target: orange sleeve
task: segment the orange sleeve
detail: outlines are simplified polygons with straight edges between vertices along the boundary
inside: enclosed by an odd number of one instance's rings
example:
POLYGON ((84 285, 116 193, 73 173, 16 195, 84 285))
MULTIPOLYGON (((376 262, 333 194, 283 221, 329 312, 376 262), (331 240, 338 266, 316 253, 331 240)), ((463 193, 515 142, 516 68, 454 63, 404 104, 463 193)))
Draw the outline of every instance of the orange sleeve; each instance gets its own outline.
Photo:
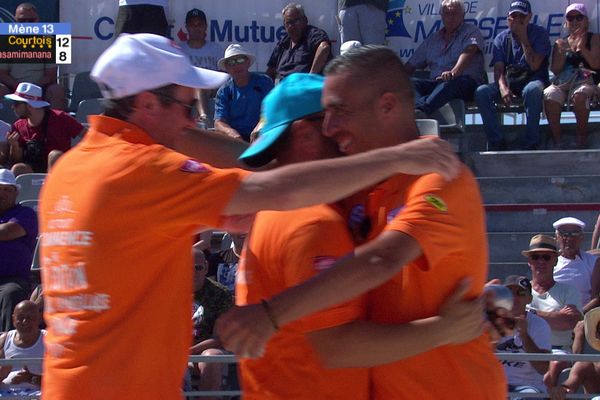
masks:
POLYGON ((142 177, 135 175, 136 181, 130 183, 134 185, 144 182, 145 190, 141 191, 138 200, 141 206, 146 207, 152 219, 160 219, 168 230, 187 229, 200 225, 219 227, 222 222, 222 211, 227 205, 230 199, 249 172, 239 169, 217 169, 165 148, 155 153, 149 163, 151 167, 141 170, 148 176, 142 177))
MULTIPOLYGON (((341 257, 353 251, 354 244, 344 221, 340 217, 339 221, 326 220, 304 226, 295 232, 287 244, 281 256, 281 263, 286 287, 295 286, 311 278, 320 272, 330 267, 341 257)), ((364 317, 366 296, 362 296, 332 308, 316 313, 292 323, 290 328, 304 332, 308 332, 342 324, 364 317)))
POLYGON ((453 181, 447 182, 440 175, 434 174, 425 175, 417 180, 411 187, 408 193, 406 202, 400 213, 387 225, 386 230, 400 231, 413 237, 419 244, 427 262, 417 262, 420 268, 427 269, 432 265, 437 265, 442 260, 446 261, 453 258, 464 261, 464 247, 465 241, 469 241, 469 234, 475 235, 480 233, 481 227, 482 204, 476 183, 469 173, 465 171, 453 181))

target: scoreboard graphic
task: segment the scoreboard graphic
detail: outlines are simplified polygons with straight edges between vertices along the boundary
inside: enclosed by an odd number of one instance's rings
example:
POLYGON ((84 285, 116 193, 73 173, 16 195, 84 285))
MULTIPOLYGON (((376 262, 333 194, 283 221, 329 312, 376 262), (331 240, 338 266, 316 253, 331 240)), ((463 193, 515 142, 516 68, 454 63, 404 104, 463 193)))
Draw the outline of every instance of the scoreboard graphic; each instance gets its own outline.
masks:
POLYGON ((0 23, 0 64, 11 63, 36 63, 71 64, 71 50, 72 46, 71 37, 71 23, 15 23, 0 23))

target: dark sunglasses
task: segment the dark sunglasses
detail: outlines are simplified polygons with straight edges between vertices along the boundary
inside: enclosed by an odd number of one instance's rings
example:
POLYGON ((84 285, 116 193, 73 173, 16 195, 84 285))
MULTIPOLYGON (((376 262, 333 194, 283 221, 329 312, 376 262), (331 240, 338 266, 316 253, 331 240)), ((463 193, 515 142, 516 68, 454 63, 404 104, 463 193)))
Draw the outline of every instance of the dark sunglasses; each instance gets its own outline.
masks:
POLYGON ((582 232, 575 232, 561 231, 557 231, 557 234, 562 237, 565 238, 578 237, 582 235, 582 232))
POLYGON ((568 15, 565 17, 568 22, 572 22, 575 20, 579 22, 581 22, 585 17, 585 16, 581 14, 576 14, 578 15, 568 15))
POLYGON ((539 260, 540 258, 544 260, 544 261, 548 261, 551 260, 552 256, 549 254, 530 254, 529 257, 532 260, 539 260))
POLYGON ((236 65, 242 64, 247 61, 247 57, 245 56, 237 56, 239 57, 234 57, 230 58, 225 61, 226 66, 231 67, 235 66, 236 65))
POLYGON ((157 92, 151 92, 162 98, 169 100, 170 103, 174 103, 182 106, 188 109, 188 117, 194 120, 199 116, 197 106, 200 99, 193 99, 191 103, 186 103, 169 95, 163 93, 157 92))

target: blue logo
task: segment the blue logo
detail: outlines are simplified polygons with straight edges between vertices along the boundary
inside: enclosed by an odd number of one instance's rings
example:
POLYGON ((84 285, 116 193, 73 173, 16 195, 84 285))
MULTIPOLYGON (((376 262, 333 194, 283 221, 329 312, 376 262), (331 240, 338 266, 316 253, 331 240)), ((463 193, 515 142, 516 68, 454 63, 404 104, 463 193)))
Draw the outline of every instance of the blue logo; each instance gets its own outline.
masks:
POLYGON ((391 0, 388 4, 388 8, 386 16, 387 24, 386 37, 404 37, 411 38, 404 24, 403 17, 404 13, 410 14, 412 10, 410 7, 404 7, 406 0, 391 0))

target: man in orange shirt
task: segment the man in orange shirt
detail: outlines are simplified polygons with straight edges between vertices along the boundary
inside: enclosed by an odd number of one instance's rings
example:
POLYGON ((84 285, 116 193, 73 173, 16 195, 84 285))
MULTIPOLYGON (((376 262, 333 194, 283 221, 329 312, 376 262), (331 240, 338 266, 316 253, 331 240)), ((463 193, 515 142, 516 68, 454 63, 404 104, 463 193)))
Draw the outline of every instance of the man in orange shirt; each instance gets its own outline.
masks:
MULTIPOLYGON (((333 205, 320 205, 289 211, 263 211, 257 214, 239 266, 236 289, 236 304, 241 305, 257 303, 305 281, 330 267, 335 261, 354 249, 355 243, 348 225, 348 213, 344 205, 363 195, 360 193, 333 205)), ((366 295, 357 298, 286 325, 267 342, 264 355, 258 359, 241 359, 240 366, 244 399, 369 399, 368 369, 364 368, 325 369, 306 337, 307 333, 366 318, 366 295)), ((289 76, 264 99, 261 119, 269 122, 260 129, 260 135, 272 140, 268 146, 254 144, 240 158, 251 165, 266 164, 273 156, 279 165, 339 156, 336 143, 321 134, 324 114, 321 99, 324 78, 320 75, 299 73, 289 76), (281 123, 282 109, 294 113, 296 119, 287 123, 281 123)), ((425 351, 440 343, 459 342, 479 336, 481 332, 482 310, 478 302, 459 301, 465 289, 460 289, 451 296, 441 318, 445 323, 431 324, 429 332, 414 332, 406 327, 388 327, 389 331, 396 330, 405 334, 396 338, 405 345, 399 350, 387 349, 400 359, 409 346, 413 352, 425 351), (416 341, 414 333, 422 333, 416 341)), ((350 351, 361 351, 359 345, 350 351)))
MULTIPOLYGON (((393 350, 403 346, 412 347, 409 341, 399 343, 389 327, 404 323, 406 328, 423 328, 423 320, 436 319, 446 297, 465 277, 472 283, 468 296, 475 297, 481 294, 487 273, 487 248, 482 204, 477 185, 471 173, 463 165, 458 179, 447 183, 437 174, 414 177, 403 175, 393 177, 371 191, 364 207, 364 214, 375 238, 363 245, 316 278, 279 294, 261 304, 234 309, 217 323, 217 332, 226 346, 233 351, 259 355, 265 341, 281 326, 319 310, 353 298, 371 289, 368 300, 368 318, 377 324, 366 324, 360 321, 312 333, 311 338, 319 354, 330 367, 372 366, 372 396, 376 399, 501 399, 506 398, 506 383, 503 372, 485 335, 459 345, 444 345, 399 362, 393 350)), ((384 47, 366 46, 348 52, 328 64, 322 102, 325 108, 324 134, 335 139, 341 152, 353 154, 412 141, 418 136, 411 105, 413 96, 406 71, 394 52, 384 47)), ((430 339, 418 333, 412 336, 415 341, 430 339)))
POLYGON ((193 67, 181 50, 166 38, 150 34, 121 35, 98 59, 91 74, 108 99, 105 115, 92 117, 90 130, 82 142, 60 159, 47 179, 42 192, 40 209, 42 277, 45 293, 45 318, 48 324, 42 393, 45 399, 173 399, 182 397, 180 389, 190 344, 191 320, 192 261, 190 253, 193 235, 203 227, 240 228, 257 210, 298 208, 325 201, 334 201, 356 190, 401 171, 419 173, 448 167, 448 177, 454 177, 456 160, 440 141, 422 146, 401 146, 365 156, 344 160, 327 160, 254 174, 238 169, 217 169, 173 150, 185 129, 194 126, 195 89, 217 87, 225 81, 227 75, 193 67), (432 163, 425 159, 438 157, 444 161, 432 163))

